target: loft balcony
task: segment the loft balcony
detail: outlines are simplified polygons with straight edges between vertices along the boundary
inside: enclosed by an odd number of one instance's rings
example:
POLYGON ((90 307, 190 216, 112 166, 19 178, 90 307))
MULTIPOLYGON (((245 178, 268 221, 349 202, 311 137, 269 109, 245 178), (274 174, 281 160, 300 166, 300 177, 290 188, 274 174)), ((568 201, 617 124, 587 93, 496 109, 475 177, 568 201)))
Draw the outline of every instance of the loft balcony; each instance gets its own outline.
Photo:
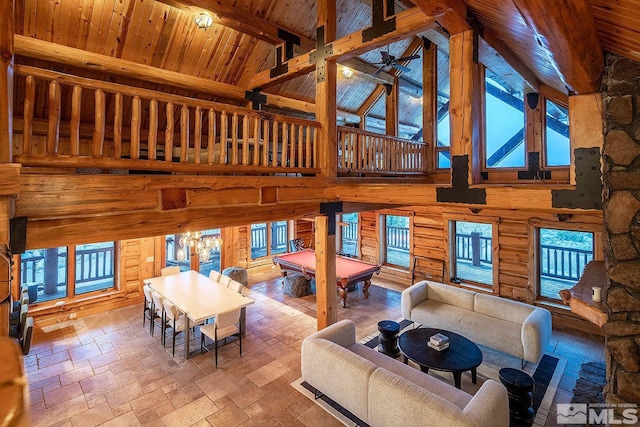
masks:
MULTIPOLYGON (((321 124, 311 120, 253 110, 241 107, 80 77, 18 64, 16 68, 16 90, 19 101, 15 107, 13 160, 27 167, 54 169, 86 174, 108 172, 114 174, 189 174, 317 177, 322 173, 319 156, 324 152, 319 136, 321 124)), ((376 176, 401 177, 426 175, 426 144, 340 126, 337 137, 337 176, 376 176)))

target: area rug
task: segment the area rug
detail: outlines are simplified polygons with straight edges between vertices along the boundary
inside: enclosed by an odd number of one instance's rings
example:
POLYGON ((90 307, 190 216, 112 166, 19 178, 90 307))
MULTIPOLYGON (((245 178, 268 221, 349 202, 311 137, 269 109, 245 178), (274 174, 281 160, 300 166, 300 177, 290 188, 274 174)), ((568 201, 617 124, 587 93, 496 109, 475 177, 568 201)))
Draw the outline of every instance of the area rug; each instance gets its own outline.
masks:
MULTIPOLYGON (((533 405, 536 415, 533 425, 544 426, 561 378, 567 363, 566 359, 545 355, 538 364, 527 363, 523 370, 533 377, 536 382, 536 386, 533 395, 533 405)), ((479 346, 483 354, 483 361, 477 370, 477 384, 473 384, 470 372, 463 373, 462 377, 461 388, 469 394, 475 394, 487 378, 499 381, 499 369, 506 367, 521 369, 521 360, 517 358, 483 346, 479 346)), ((324 395, 315 400, 313 387, 300 378, 290 384, 295 388, 345 425, 368 426, 364 422, 324 395)), ((378 345, 378 332, 363 339, 359 342, 375 350, 378 345)), ((453 385, 453 379, 452 374, 430 370, 429 374, 453 385)), ((407 320, 399 320, 401 332, 420 326, 407 320)), ((409 365, 419 369, 413 362, 409 361, 409 365)))

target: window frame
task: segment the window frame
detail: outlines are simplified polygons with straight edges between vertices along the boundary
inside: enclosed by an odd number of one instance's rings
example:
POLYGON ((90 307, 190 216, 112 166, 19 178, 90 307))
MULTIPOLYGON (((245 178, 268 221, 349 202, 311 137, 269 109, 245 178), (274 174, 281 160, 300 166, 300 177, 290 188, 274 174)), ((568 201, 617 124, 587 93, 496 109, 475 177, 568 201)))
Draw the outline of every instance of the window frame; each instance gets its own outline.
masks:
MULTIPOLYGON (((438 103, 436 99, 435 104, 433 121, 434 123, 434 136, 435 140, 433 143, 434 154, 433 163, 433 170, 437 173, 442 173, 450 170, 452 166, 446 167, 439 167, 439 157, 440 153, 449 153, 449 162, 451 166, 451 141, 449 137, 449 146, 438 146, 439 135, 438 130, 439 123, 438 116, 438 103)), ((437 98, 439 91, 439 83, 438 79, 440 63, 437 52, 435 60, 436 66, 435 75, 436 73, 435 82, 435 92, 437 98)), ((450 56, 447 52, 439 47, 437 47, 438 51, 442 51, 449 59, 447 62, 448 68, 450 68, 450 56)), ((451 133, 451 123, 450 108, 447 113, 449 116, 449 128, 451 133)), ((450 104, 451 94, 449 90, 449 102, 450 104)))
MULTIPOLYGON (((354 257, 360 260, 361 254, 360 242, 361 240, 361 217, 358 212, 351 213, 355 215, 357 219, 356 242, 355 255, 344 254, 344 251, 343 231, 345 227, 340 225, 336 228, 336 252, 341 253, 345 256, 354 257)), ((345 214, 340 214, 336 219, 341 222, 345 222, 343 218, 345 214)))
MULTIPOLYGON (((108 241, 113 243, 113 286, 104 289, 100 289, 93 291, 76 293, 76 252, 77 246, 86 245, 91 243, 72 245, 66 245, 56 246, 55 248, 66 247, 66 296, 45 301, 40 301, 33 303, 30 302, 30 305, 42 307, 46 308, 55 305, 55 303, 60 301, 71 302, 83 301, 108 292, 120 291, 120 265, 121 241, 108 241)), ((22 287, 22 260, 23 254, 17 254, 16 271, 18 287, 22 287)), ((27 250, 45 250, 54 248, 35 248, 27 250)), ((97 243, 108 243, 106 242, 94 242, 97 243)))
POLYGON ((602 224, 579 222, 559 222, 540 219, 536 218, 531 218, 528 222, 529 254, 529 281, 533 286, 532 288, 534 300, 546 302, 559 303, 559 300, 542 296, 540 290, 540 265, 539 248, 540 244, 539 229, 541 228, 571 231, 591 232, 593 235, 594 255, 593 260, 604 260, 603 239, 603 233, 602 224))
POLYGON ((292 230, 292 225, 291 221, 269 221, 249 224, 247 227, 248 231, 248 248, 249 262, 259 262, 270 258, 276 255, 283 253, 288 253, 289 251, 288 239, 290 238, 292 230), (265 256, 254 258, 251 253, 251 249, 253 245, 252 238, 252 232, 251 227, 255 224, 265 224, 266 230, 266 250, 267 252, 265 256), (285 222, 287 227, 286 232, 287 238, 285 241, 285 251, 274 254, 271 253, 272 234, 271 232, 272 228, 271 225, 278 222, 285 222))
POLYGON ((541 134, 542 144, 540 156, 540 167, 546 170, 567 170, 572 166, 573 156, 573 147, 571 142, 570 129, 571 129, 569 105, 566 103, 553 98, 541 95, 539 100, 542 104, 541 113, 542 130, 541 134), (548 159, 547 130, 547 101, 551 102, 567 110, 569 131, 569 164, 565 165, 557 165, 551 166, 547 164, 548 159))
POLYGON ((446 283, 458 286, 471 288, 475 290, 489 290, 494 294, 499 294, 500 285, 499 280, 500 261, 499 258, 499 226, 500 220, 498 216, 474 215, 470 215, 451 213, 444 213, 443 218, 445 222, 445 243, 444 248, 445 270, 449 275, 445 279, 446 283), (451 224, 456 222, 472 222, 492 225, 492 284, 490 285, 465 279, 459 283, 454 283, 451 279, 455 278, 455 259, 450 258, 456 254, 455 241, 455 227, 451 224))
POLYGON ((380 264, 390 268, 411 272, 414 257, 413 252, 413 215, 409 213, 388 212, 384 212, 379 214, 379 242, 380 240, 379 249, 379 254, 380 264), (387 245, 386 232, 387 216, 391 216, 404 217, 408 218, 408 235, 409 239, 408 246, 408 267, 401 265, 389 263, 387 259, 387 245))

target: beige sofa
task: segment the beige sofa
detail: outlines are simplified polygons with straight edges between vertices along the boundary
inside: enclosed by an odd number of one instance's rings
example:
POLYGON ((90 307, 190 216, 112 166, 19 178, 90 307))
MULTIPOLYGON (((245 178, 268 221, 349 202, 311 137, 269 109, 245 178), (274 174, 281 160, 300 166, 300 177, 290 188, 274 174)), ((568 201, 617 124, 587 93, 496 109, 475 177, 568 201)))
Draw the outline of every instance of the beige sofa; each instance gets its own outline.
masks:
POLYGON ((460 334, 477 343, 512 355, 527 361, 537 363, 545 352, 551 336, 551 316, 548 310, 523 303, 431 281, 421 281, 403 291, 401 298, 402 314, 404 318, 429 327, 448 330, 460 334))
POLYGON ((503 385, 493 380, 486 380, 474 397, 451 385, 356 342, 355 324, 349 320, 343 320, 307 337, 303 342, 301 352, 301 366, 303 379, 320 393, 326 395, 372 427, 382 426, 397 427, 455 426, 500 427, 509 425, 509 412, 507 391, 503 385))

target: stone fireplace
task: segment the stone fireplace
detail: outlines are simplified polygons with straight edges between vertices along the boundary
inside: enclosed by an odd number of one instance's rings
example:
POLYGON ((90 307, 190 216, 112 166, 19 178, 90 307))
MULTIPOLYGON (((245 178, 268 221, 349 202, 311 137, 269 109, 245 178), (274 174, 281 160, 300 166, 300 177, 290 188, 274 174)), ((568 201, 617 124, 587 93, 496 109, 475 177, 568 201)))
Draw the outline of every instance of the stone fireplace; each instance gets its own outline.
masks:
POLYGON ((604 253, 609 284, 607 302, 611 310, 605 329, 606 341, 607 385, 604 389, 607 403, 640 403, 640 63, 615 55, 607 55, 603 82, 604 125, 603 174, 604 181, 603 194, 605 232, 604 237, 604 253))

